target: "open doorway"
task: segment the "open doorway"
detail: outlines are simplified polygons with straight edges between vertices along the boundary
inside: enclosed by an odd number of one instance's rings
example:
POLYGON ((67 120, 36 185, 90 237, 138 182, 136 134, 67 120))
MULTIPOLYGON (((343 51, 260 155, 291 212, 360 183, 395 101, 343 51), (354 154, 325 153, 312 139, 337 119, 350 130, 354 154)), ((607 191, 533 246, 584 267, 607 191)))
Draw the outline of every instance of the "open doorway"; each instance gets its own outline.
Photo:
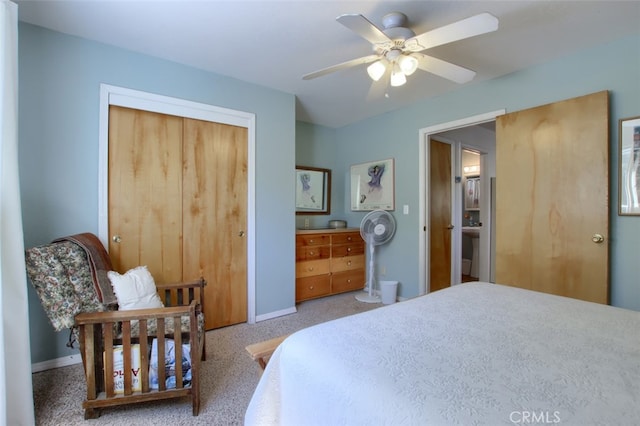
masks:
POLYGON ((427 128, 420 130, 420 214, 423 233, 419 246, 420 266, 420 294, 425 294, 436 289, 443 288, 443 283, 431 283, 430 270, 443 267, 437 264, 442 260, 450 270, 448 286, 458 284, 463 281, 463 247, 468 242, 471 247, 464 250, 470 261, 474 261, 473 238, 477 238, 476 245, 475 268, 469 263, 469 279, 485 281, 491 281, 492 271, 492 209, 491 204, 492 184, 495 180, 495 118, 505 112, 501 110, 427 128), (431 197, 439 191, 432 191, 431 185, 439 184, 431 179, 430 172, 432 167, 431 144, 434 139, 450 144, 451 150, 451 216, 443 235, 450 240, 450 248, 440 252, 442 246, 432 241, 432 236, 438 234, 441 226, 431 220, 432 210, 436 202, 431 197), (465 156, 476 155, 477 164, 463 164, 463 151, 465 156), (465 209, 465 187, 472 190, 470 203, 465 209), (477 199, 477 208, 472 205, 475 195, 477 199), (468 167, 466 176, 462 169, 468 167), (463 239, 463 225, 465 232, 463 239))
MULTIPOLYGON (((460 183, 462 187, 462 221, 460 229, 462 234, 461 241, 461 282, 467 282, 479 280, 480 230, 483 225, 488 225, 480 219, 481 210, 487 207, 487 196, 482 189, 482 180, 488 172, 480 165, 482 156, 491 154, 478 152, 473 148, 462 147, 461 152, 461 173, 456 175, 460 177, 460 183)), ((475 125, 465 129, 475 130, 475 125)))

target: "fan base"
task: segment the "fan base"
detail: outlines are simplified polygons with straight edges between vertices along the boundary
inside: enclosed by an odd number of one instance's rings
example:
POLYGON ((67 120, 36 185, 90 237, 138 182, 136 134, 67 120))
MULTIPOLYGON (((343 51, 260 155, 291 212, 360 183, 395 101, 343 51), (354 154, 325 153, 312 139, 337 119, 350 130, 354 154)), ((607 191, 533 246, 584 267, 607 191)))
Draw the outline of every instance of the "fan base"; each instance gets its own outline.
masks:
POLYGON ((365 294, 360 294, 355 296, 356 300, 367 303, 381 303, 381 298, 378 296, 369 295, 368 293, 363 293, 365 294))

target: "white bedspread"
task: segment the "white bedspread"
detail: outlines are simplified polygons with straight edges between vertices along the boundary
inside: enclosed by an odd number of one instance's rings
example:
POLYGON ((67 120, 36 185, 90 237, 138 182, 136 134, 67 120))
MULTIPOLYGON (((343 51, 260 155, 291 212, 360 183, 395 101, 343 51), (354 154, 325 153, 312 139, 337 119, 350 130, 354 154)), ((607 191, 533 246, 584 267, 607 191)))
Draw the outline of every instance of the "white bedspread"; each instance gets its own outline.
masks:
POLYGON ((258 385, 245 416, 245 425, 496 425, 501 424, 640 425, 640 312, 633 311, 487 283, 470 283, 460 285, 425 296, 304 329, 288 337, 274 353, 258 385))

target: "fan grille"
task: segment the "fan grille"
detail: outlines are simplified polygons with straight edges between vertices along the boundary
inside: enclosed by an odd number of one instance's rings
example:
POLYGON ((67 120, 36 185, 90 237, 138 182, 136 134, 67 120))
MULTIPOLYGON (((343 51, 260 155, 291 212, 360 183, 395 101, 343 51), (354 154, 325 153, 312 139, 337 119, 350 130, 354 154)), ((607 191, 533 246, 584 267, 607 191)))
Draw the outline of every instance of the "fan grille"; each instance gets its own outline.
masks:
POLYGON ((378 245, 388 242, 392 237, 395 231, 395 220, 391 214, 383 210, 374 210, 366 215, 362 220, 360 229, 362 238, 369 244, 378 245))

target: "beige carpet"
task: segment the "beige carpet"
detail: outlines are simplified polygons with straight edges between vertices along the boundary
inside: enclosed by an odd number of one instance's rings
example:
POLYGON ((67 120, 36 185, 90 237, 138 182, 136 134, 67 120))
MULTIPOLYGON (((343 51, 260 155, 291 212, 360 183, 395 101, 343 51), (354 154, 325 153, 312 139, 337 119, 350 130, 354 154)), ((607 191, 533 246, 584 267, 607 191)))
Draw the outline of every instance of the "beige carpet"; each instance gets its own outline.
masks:
POLYGON ((84 399, 86 390, 82 368, 80 364, 33 374, 35 416, 37 425, 209 425, 243 425, 244 414, 261 374, 258 364, 251 359, 244 348, 249 344, 286 334, 326 321, 376 308, 383 305, 362 303, 355 300, 355 292, 299 303, 297 313, 253 324, 241 324, 207 332, 207 360, 202 364, 201 377, 201 409, 198 417, 191 416, 191 401, 187 398, 129 405, 102 410, 101 416, 96 420, 85 421, 81 404, 84 399))

